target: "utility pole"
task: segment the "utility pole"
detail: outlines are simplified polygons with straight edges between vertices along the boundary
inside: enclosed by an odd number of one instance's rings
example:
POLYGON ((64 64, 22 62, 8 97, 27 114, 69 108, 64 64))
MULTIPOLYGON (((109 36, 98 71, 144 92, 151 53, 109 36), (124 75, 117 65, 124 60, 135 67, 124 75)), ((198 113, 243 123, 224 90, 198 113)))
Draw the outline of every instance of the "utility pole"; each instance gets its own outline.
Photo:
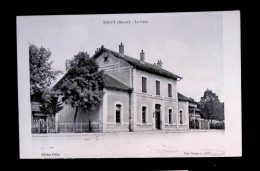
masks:
POLYGON ((194 109, 194 113, 193 111, 194 115, 194 129, 196 129, 196 128, 195 115, 195 106, 194 109))

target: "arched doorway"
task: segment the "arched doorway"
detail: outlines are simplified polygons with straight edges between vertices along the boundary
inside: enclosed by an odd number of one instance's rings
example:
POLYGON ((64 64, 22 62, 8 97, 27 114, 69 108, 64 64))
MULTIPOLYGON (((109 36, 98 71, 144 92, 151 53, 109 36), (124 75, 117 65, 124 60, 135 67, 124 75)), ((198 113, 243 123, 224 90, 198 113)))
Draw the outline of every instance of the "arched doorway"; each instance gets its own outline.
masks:
POLYGON ((161 108, 160 110, 161 106, 160 104, 156 104, 155 107, 155 128, 159 130, 161 129, 161 123, 160 119, 161 121, 160 115, 161 111, 160 113, 161 108))

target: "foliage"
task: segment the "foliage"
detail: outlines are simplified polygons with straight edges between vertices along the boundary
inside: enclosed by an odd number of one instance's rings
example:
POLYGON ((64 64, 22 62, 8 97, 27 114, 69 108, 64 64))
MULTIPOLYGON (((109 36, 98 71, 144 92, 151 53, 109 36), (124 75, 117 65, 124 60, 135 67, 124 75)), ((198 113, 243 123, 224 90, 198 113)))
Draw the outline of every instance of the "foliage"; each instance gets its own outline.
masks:
POLYGON ((43 92, 41 98, 41 106, 40 108, 41 112, 47 114, 55 116, 56 113, 63 109, 62 102, 61 103, 58 99, 58 94, 56 92, 52 91, 51 90, 46 88, 43 92))
POLYGON ((194 129, 194 125, 195 125, 195 128, 198 129, 199 129, 199 123, 196 119, 195 124, 194 121, 195 120, 190 120, 189 123, 189 127, 190 129, 194 129))
POLYGON ((30 43, 29 48, 29 54, 30 74, 30 86, 31 102, 37 102, 41 101, 42 94, 44 89, 49 87, 54 80, 55 80, 57 75, 63 72, 59 70, 53 70, 51 66, 53 62, 54 61, 50 61, 51 52, 43 47, 38 48, 38 47, 30 43))
POLYGON ((98 70, 99 67, 93 58, 90 59, 88 54, 84 52, 79 52, 73 59, 67 60, 66 65, 67 74, 66 75, 59 86, 61 91, 63 94, 62 101, 66 103, 71 105, 72 107, 76 107, 76 111, 74 117, 74 122, 76 121, 76 117, 78 108, 82 108, 89 111, 90 110, 96 109, 101 102, 103 97, 104 75, 103 71, 98 70))
POLYGON ((224 120, 224 103, 221 103, 219 100, 217 95, 211 90, 207 89, 204 93, 204 95, 205 96, 201 97, 199 104, 199 108, 203 111, 201 112, 202 114, 203 118, 208 119, 224 120))
POLYGON ((225 124, 223 123, 210 123, 210 129, 225 129, 225 124))
POLYGON ((62 107, 60 103, 56 100, 56 92, 53 91, 49 89, 49 88, 51 84, 56 78, 58 74, 62 73, 62 71, 52 69, 51 65, 52 65, 53 61, 50 61, 51 53, 51 52, 43 47, 38 48, 38 47, 30 43, 29 48, 29 53, 30 75, 30 90, 31 102, 39 102, 41 105, 40 109, 42 113, 49 114, 54 114, 62 109, 62 107))

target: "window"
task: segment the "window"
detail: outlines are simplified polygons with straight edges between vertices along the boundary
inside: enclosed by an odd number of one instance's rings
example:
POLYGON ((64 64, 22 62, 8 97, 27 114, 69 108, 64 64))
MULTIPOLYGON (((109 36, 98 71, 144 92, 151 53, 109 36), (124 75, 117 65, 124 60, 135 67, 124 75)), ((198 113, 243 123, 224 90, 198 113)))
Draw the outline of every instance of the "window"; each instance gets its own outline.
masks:
POLYGON ((169 124, 172 124, 172 109, 169 109, 169 124))
POLYGON ((182 119, 183 115, 182 117, 182 111, 180 111, 180 118, 179 116, 180 120, 180 124, 183 124, 183 117, 182 119))
POLYGON ((120 123, 121 119, 120 116, 121 118, 121 105, 117 104, 116 107, 116 123, 120 123))
POLYGON ((108 61, 108 56, 105 56, 104 58, 104 62, 107 63, 108 61))
POLYGON ((160 95, 160 81, 156 80, 156 95, 160 95))
POLYGON ((142 77, 142 92, 147 93, 147 78, 146 77, 142 77))
POLYGON ((142 123, 146 123, 146 107, 143 106, 142 109, 142 123))
POLYGON ((172 85, 170 84, 168 84, 168 97, 172 97, 172 85))
POLYGON ((104 59, 104 63, 107 63, 109 60, 108 54, 105 54, 104 59))

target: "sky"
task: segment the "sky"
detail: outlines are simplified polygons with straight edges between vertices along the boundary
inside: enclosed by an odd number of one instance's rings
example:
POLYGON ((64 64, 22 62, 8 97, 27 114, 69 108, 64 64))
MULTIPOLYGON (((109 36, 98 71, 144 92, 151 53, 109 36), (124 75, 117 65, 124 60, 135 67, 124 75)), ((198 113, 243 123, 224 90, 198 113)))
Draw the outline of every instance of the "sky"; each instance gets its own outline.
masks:
POLYGON ((221 102, 223 102, 223 53, 222 12, 197 12, 195 13, 172 13, 150 14, 140 14, 78 15, 42 16, 29 16, 23 17, 22 23, 23 27, 23 33, 29 45, 31 43, 39 47, 42 46, 49 49, 52 53, 51 58, 53 61, 53 68, 65 70, 65 61, 72 58, 79 52, 88 52, 88 54, 93 55, 96 49, 101 47, 101 45, 111 50, 118 51, 118 45, 122 42, 124 45, 124 51, 126 55, 139 59, 141 50, 144 50, 146 62, 154 63, 160 60, 163 62, 163 68, 184 78, 178 84, 178 92, 188 97, 192 97, 198 102, 203 95, 206 88, 210 89, 218 95, 221 102), (112 21, 124 21, 124 24, 113 24, 112 21))

